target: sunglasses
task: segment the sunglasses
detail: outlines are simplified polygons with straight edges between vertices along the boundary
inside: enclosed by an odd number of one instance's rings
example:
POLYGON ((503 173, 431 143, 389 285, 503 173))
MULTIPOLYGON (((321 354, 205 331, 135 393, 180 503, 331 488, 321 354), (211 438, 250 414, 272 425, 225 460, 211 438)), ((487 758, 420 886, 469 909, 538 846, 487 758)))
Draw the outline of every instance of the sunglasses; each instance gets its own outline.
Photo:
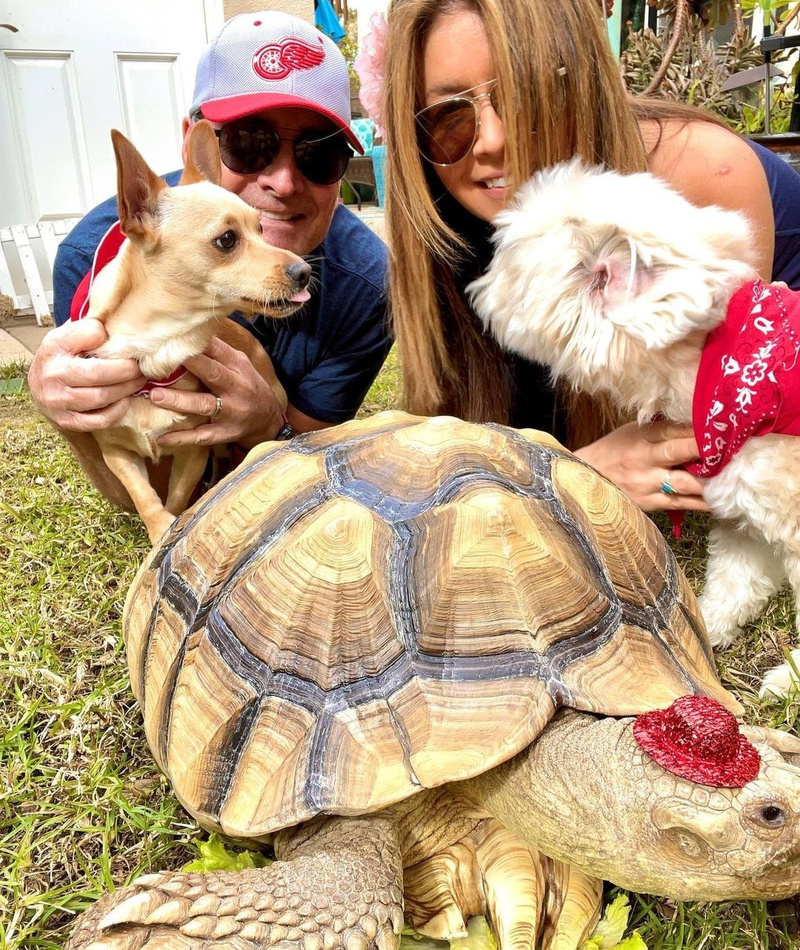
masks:
POLYGON ((263 171, 276 160, 282 141, 291 141, 296 165, 301 174, 313 184, 330 185, 339 181, 344 175, 353 153, 341 131, 322 136, 317 132, 302 132, 295 138, 283 138, 276 127, 261 119, 248 118, 227 123, 215 131, 219 141, 221 159, 227 168, 238 174, 253 174, 263 171))
POLYGON ((468 89, 456 96, 442 100, 424 108, 415 114, 418 133, 418 148, 424 159, 437 166, 450 166, 464 159, 472 149, 480 127, 480 100, 488 99, 495 112, 502 118, 497 97, 497 79, 486 83, 481 82, 480 86, 492 85, 489 90, 475 96, 466 95, 478 86, 468 89))

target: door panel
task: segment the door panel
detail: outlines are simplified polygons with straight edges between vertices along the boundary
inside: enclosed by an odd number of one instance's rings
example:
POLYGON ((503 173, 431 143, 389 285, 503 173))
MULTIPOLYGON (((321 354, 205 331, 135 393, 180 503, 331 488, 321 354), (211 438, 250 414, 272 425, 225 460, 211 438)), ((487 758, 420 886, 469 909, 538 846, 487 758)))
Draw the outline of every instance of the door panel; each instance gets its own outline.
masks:
POLYGON ((181 120, 188 110, 190 103, 184 101, 180 80, 180 69, 177 56, 141 55, 126 54, 117 57, 117 79, 120 95, 125 133, 137 147, 151 167, 162 173, 180 166, 181 143, 181 120))
POLYGON ((129 137, 156 171, 163 173, 180 166, 180 121, 190 105, 196 62, 210 35, 223 23, 221 0, 19 0, 0 0, 0 24, 12 24, 18 32, 0 28, 0 226, 81 214, 116 191, 116 171, 110 137, 110 128, 117 128, 129 137))
POLYGON ((73 58, 64 54, 32 53, 11 54, 4 56, 8 108, 14 147, 1 149, 8 154, 0 157, 2 189, 0 195, 0 220, 3 224, 33 223, 51 211, 64 212, 53 216, 64 217, 82 213, 90 199, 88 158, 80 131, 80 114, 73 58), (14 160, 18 179, 13 187, 6 187, 15 177, 3 167, 6 160, 14 160), (41 209, 40 214, 30 217, 34 209, 41 209))

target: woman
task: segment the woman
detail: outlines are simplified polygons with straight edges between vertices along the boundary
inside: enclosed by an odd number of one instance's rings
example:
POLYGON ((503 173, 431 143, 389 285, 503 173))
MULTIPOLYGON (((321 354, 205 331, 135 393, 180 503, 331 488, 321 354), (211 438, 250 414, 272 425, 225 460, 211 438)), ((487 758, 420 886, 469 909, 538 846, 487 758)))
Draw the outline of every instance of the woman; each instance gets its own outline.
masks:
POLYGON ((800 286, 800 238, 782 233, 776 249, 776 216, 786 208, 772 206, 771 185, 788 207, 800 208, 800 176, 778 158, 753 146, 708 115, 672 103, 633 101, 624 91, 596 0, 394 0, 389 11, 384 124, 389 131, 387 222, 392 244, 391 294, 394 325, 403 368, 408 409, 423 414, 449 413, 477 421, 490 420, 551 430, 628 493, 645 510, 664 508, 705 510, 701 482, 680 467, 697 456, 692 432, 659 421, 648 426, 622 425, 602 401, 553 393, 545 370, 502 352, 469 308, 464 287, 485 268, 491 253, 491 221, 532 171, 576 156, 626 172, 650 169, 698 205, 714 204, 746 213, 755 227, 760 273, 765 277, 800 286))

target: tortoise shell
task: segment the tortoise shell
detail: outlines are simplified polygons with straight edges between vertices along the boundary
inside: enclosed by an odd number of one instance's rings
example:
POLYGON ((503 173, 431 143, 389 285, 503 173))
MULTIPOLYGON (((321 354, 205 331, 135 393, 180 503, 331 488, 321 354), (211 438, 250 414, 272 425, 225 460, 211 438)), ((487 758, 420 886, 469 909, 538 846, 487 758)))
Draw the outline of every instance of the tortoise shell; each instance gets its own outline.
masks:
POLYGON ((320 813, 350 814, 372 811, 432 786, 474 776, 511 757, 533 741, 561 705, 618 716, 663 708, 686 693, 709 694, 738 709, 717 680, 695 598, 659 531, 622 492, 543 433, 393 412, 256 448, 236 471, 179 518, 139 571, 126 603, 124 626, 133 690, 142 708, 148 741, 183 804, 204 827, 238 838, 259 838, 320 813))

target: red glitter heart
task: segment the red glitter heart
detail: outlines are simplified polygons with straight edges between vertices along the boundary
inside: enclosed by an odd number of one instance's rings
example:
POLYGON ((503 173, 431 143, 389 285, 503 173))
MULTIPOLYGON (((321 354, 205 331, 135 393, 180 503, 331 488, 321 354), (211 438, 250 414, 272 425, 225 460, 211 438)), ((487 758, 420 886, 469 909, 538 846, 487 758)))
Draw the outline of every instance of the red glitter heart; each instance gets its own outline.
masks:
POLYGON ((717 787, 742 787, 757 776, 760 766, 759 752, 740 732, 736 718, 716 700, 707 697, 687 696, 677 700, 667 709, 642 714, 634 721, 633 734, 638 744, 660 765, 669 772, 702 784, 717 787))

